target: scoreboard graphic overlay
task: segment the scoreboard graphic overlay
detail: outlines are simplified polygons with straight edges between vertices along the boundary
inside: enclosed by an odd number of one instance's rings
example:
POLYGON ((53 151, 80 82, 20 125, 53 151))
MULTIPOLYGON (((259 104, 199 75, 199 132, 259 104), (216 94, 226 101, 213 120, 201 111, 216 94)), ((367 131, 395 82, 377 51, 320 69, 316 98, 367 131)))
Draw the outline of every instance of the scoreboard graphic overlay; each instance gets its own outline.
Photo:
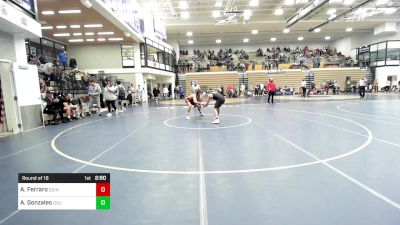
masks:
POLYGON ((21 210, 110 210, 110 173, 73 173, 18 173, 18 209, 21 210))

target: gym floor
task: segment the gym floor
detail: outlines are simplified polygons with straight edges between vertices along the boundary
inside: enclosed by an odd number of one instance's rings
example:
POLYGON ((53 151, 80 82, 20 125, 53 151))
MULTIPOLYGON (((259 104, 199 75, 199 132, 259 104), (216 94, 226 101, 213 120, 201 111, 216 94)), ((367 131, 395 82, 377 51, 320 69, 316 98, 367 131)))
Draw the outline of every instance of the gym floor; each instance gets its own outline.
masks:
POLYGON ((400 225, 400 144, 398 131, 400 124, 400 94, 368 96, 367 100, 306 100, 294 101, 282 99, 271 105, 266 104, 266 97, 255 97, 243 103, 224 104, 219 125, 212 124, 212 108, 202 109, 206 116, 202 118, 194 111, 190 120, 185 120, 185 107, 151 103, 130 108, 116 117, 109 118, 94 116, 82 120, 56 126, 49 126, 17 135, 0 138, 0 194, 0 224, 13 225, 66 225, 109 224, 154 225, 328 225, 400 225), (111 211, 17 211, 17 176, 19 172, 56 173, 66 173, 111 172, 111 211))

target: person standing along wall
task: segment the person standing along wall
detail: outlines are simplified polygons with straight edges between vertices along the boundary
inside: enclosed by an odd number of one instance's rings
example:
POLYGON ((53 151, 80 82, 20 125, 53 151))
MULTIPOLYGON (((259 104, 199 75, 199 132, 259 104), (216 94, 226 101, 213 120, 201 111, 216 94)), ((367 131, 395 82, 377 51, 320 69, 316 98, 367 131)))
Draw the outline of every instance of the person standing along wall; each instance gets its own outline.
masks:
POLYGON ((359 81, 359 89, 360 99, 364 99, 365 95, 365 88, 367 84, 367 80, 364 78, 366 77, 362 77, 359 81))
POLYGON ((102 115, 100 111, 101 104, 100 103, 100 99, 101 89, 100 85, 96 83, 96 79, 94 78, 92 78, 90 82, 89 88, 89 92, 88 94, 90 98, 89 99, 89 114, 90 116, 93 109, 93 105, 96 104, 97 106, 97 112, 99 116, 103 116, 102 115))
POLYGON ((270 97, 271 99, 271 103, 274 104, 274 96, 276 88, 275 83, 274 83, 272 78, 270 78, 270 80, 268 84, 266 85, 266 89, 268 92, 268 104, 270 104, 270 97))
POLYGON ((123 104, 124 99, 125 101, 126 90, 122 83, 120 82, 122 81, 117 81, 117 85, 118 99, 118 103, 120 111, 121 112, 123 112, 124 109, 122 104, 123 104))
POLYGON ((141 103, 143 102, 143 91, 140 85, 138 85, 138 87, 136 91, 138 99, 138 102, 141 103))
POLYGON ((108 81, 106 86, 104 89, 104 96, 108 110, 107 118, 112 116, 111 111, 111 106, 114 110, 116 116, 118 113, 118 111, 115 104, 115 100, 117 99, 116 93, 117 91, 115 87, 111 84, 111 81, 108 81))
POLYGON ((303 81, 302 81, 300 86, 301 86, 302 93, 302 97, 306 97, 306 82, 304 78, 303 81))

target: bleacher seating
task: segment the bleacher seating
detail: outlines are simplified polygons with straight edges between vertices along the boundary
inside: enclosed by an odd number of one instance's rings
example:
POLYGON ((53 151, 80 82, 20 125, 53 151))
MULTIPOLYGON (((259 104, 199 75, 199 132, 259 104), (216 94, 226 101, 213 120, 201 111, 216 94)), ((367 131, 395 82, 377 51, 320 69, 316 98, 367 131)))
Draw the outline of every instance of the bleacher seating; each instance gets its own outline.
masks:
MULTIPOLYGON (((186 74, 186 94, 190 94, 192 89, 191 85, 191 81, 195 81, 203 89, 201 90, 216 89, 222 85, 225 89, 229 85, 239 85, 241 76, 238 72, 212 72, 208 73, 190 73, 186 74)), ((278 71, 273 73, 267 73, 259 71, 247 71, 248 84, 254 88, 256 84, 266 83, 272 77, 277 87, 283 88, 286 87, 291 87, 297 90, 305 76, 305 70, 286 70, 282 71, 278 71)), ((346 82, 346 77, 350 76, 352 81, 358 81, 361 77, 366 76, 366 71, 358 68, 330 68, 322 69, 310 69, 314 74, 314 81, 317 86, 324 82, 333 81, 338 81, 342 91, 345 90, 346 82)))
POLYGON ((199 74, 194 73, 188 74, 186 76, 186 95, 191 94, 192 87, 191 86, 191 81, 195 81, 200 86, 202 90, 215 89, 221 86, 221 85, 226 88, 228 85, 232 85, 236 84, 237 85, 239 81, 238 74, 235 72, 221 72, 221 73, 199 74))

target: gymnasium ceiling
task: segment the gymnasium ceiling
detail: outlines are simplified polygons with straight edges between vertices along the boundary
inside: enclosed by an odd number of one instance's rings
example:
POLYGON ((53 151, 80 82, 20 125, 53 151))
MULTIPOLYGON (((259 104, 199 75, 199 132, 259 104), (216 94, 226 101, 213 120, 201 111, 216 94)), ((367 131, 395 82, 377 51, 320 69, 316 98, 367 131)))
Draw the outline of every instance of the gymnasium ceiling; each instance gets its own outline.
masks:
POLYGON ((100 14, 92 8, 87 8, 82 4, 80 0, 37 0, 39 20, 42 26, 43 36, 65 43, 120 43, 129 41, 133 41, 124 36, 123 32, 100 14), (59 10, 79 10, 82 12, 78 13, 60 14, 59 10), (84 26, 91 24, 98 24, 102 27, 94 27, 88 28, 84 26), (79 25, 79 28, 71 28, 71 25, 79 25), (70 42, 70 40, 83 40, 76 42, 70 42), (57 28, 57 26, 67 26, 64 28, 57 28), (43 29, 43 27, 47 27, 52 29, 43 29), (64 36, 53 36, 62 34, 64 36), (52 11, 55 14, 51 14, 52 11))
MULTIPOLYGON (((168 39, 177 39, 180 45, 188 45, 188 40, 193 40, 195 45, 203 45, 216 44, 216 39, 220 39, 223 44, 243 44, 243 39, 246 38, 250 39, 249 43, 262 43, 269 42, 272 37, 278 38, 276 42, 283 42, 290 43, 297 42, 297 38, 302 36, 306 42, 323 41, 326 36, 330 36, 330 41, 347 36, 350 33, 345 31, 346 28, 353 28, 353 33, 370 33, 376 26, 385 22, 400 22, 400 9, 390 15, 383 12, 364 18, 361 9, 356 13, 346 15, 347 19, 339 19, 322 27, 320 33, 309 32, 310 29, 326 21, 330 16, 326 13, 330 9, 336 9, 336 16, 365 1, 359 0, 355 0, 346 4, 340 3, 328 3, 317 9, 315 15, 299 22, 292 26, 289 33, 282 33, 283 29, 286 28, 288 18, 292 17, 299 9, 306 6, 306 4, 297 4, 295 0, 293 5, 287 5, 291 0, 258 0, 258 6, 249 6, 250 2, 255 0, 188 0, 184 1, 178 0, 138 0, 144 9, 151 11, 156 15, 166 19, 168 39), (236 14, 237 24, 232 24, 216 25, 217 22, 226 18, 225 12, 229 11, 232 5, 235 11, 240 13, 236 14), (243 12, 246 10, 251 10, 251 17, 247 20, 243 20, 243 12), (220 11, 220 17, 213 18, 213 11, 220 11), (275 15, 276 9, 283 9, 282 15, 275 15), (183 12, 189 13, 189 18, 181 18, 183 12), (253 29, 258 30, 257 36, 250 33, 253 29), (182 8, 181 2, 186 2, 187 8, 182 8), (188 32, 193 32, 193 36, 189 37, 185 34, 188 32)), ((394 8, 398 9, 400 5, 400 0, 376 0, 362 8, 373 10, 385 8, 394 8)))
MULTIPOLYGON (((395 8, 395 12, 391 14, 380 13, 364 18, 359 15, 365 15, 358 10, 354 10, 359 14, 352 13, 322 27, 319 33, 308 31, 326 21, 329 17, 328 10, 335 9, 338 15, 366 0, 330 0, 334 1, 355 1, 351 4, 335 3, 328 3, 316 10, 312 15, 291 26, 289 33, 282 33, 287 25, 287 19, 293 16, 300 9, 307 5, 296 1, 306 1, 308 0, 258 0, 257 6, 251 6, 249 2, 257 2, 256 0, 137 0, 145 10, 166 20, 168 39, 176 39, 181 46, 186 46, 191 39, 195 45, 216 45, 216 40, 220 39, 223 44, 244 44, 243 39, 248 38, 250 43, 270 43, 270 38, 277 38, 276 42, 289 43, 298 42, 298 37, 303 37, 306 43, 324 41, 325 36, 329 36, 331 41, 350 35, 345 29, 352 28, 352 33, 366 34, 371 32, 377 26, 385 22, 400 22, 400 0, 374 0, 362 8, 371 10, 395 8), (233 18, 238 21, 234 24, 215 25, 220 21, 228 17, 225 13, 233 10, 237 13, 233 18), (243 19, 245 10, 251 10, 251 15, 247 20, 243 19), (181 18, 182 12, 189 14, 189 18, 181 18), (282 15, 275 15, 277 9, 282 9, 282 15), (213 13, 219 12, 220 16, 214 19, 213 13), (258 30, 258 35, 251 34, 251 30, 258 30), (188 37, 186 32, 192 32, 194 36, 188 37), (187 8, 182 8, 182 2, 186 2, 187 8), (294 3, 289 6, 290 1, 294 3)), ((132 42, 120 30, 100 14, 93 9, 89 9, 82 5, 80 0, 38 0, 39 19, 43 27, 52 26, 52 29, 43 30, 44 36, 67 43, 72 39, 82 39, 84 43, 112 43, 132 42), (77 14, 59 14, 58 10, 75 9, 82 10, 77 14), (101 28, 85 28, 84 24, 102 24, 101 28), (53 11, 54 15, 44 15, 42 11, 53 11), (102 35, 98 32, 113 32, 113 34, 102 35), (66 29, 57 29, 58 25, 65 25, 66 29), (80 25, 80 28, 71 28, 70 25, 80 25), (70 36, 53 36, 62 33, 70 36), (118 38, 122 40, 109 40, 109 38, 118 38), (73 33, 78 33, 82 34, 76 37, 73 33), (86 33, 93 33, 93 35, 86 35, 86 33)))

